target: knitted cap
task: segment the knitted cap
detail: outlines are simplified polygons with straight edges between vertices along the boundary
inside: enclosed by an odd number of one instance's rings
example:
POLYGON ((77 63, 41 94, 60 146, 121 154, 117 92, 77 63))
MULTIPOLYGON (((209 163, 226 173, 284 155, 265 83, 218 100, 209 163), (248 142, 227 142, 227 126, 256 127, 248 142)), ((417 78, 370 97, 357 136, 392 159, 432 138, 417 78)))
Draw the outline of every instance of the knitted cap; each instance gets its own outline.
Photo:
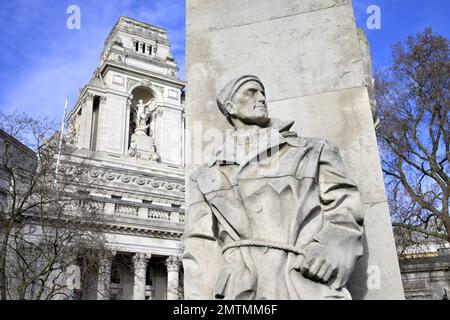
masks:
POLYGON ((260 79, 256 76, 252 75, 244 75, 233 79, 224 86, 217 96, 217 104, 220 111, 226 116, 228 121, 232 124, 229 114, 225 107, 226 103, 231 100, 235 92, 245 83, 250 81, 254 81, 260 84, 263 90, 265 90, 263 84, 260 79))

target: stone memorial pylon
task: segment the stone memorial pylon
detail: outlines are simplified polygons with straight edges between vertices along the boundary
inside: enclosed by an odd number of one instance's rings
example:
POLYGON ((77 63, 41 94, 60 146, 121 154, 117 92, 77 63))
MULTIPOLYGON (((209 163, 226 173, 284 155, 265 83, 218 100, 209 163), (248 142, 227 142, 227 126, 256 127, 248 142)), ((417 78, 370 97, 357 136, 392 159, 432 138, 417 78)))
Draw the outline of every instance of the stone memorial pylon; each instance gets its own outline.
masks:
MULTIPOLYGON (((291 130, 302 136, 327 139, 338 146, 348 173, 358 186, 360 191, 364 216, 363 256, 359 259, 347 286, 353 299, 404 299, 403 291, 384 185, 375 133, 376 118, 368 66, 367 45, 356 26, 351 0, 247 0, 211 1, 187 0, 187 42, 186 55, 187 73, 186 129, 190 138, 187 142, 187 177, 194 170, 210 148, 206 138, 199 147, 197 134, 203 134, 203 138, 212 130, 219 129, 224 132, 231 127, 217 108, 216 98, 219 91, 231 79, 243 74, 254 74, 260 78, 266 89, 266 99, 271 117, 287 120, 296 120, 291 130)), ((187 207, 190 203, 195 189, 187 182, 187 207)), ((184 279, 186 298, 189 298, 189 276, 184 279)), ((207 262, 211 270, 218 267, 218 261, 211 259, 207 262)), ((216 275, 204 274, 205 282, 216 275)))

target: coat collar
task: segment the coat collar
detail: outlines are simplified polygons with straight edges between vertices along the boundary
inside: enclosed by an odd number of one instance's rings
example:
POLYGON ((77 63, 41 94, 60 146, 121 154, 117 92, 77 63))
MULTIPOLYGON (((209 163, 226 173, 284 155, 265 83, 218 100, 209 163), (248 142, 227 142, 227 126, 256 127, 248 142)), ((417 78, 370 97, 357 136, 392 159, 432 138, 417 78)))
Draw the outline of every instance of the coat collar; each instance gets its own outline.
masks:
POLYGON ((264 149, 257 152, 251 152, 239 163, 235 153, 236 149, 233 145, 229 144, 235 142, 236 132, 235 130, 226 136, 226 143, 217 149, 215 155, 207 164, 210 167, 217 163, 222 164, 237 164, 241 167, 245 166, 250 161, 256 157, 261 153, 282 144, 286 143, 295 147, 302 147, 306 145, 306 140, 300 137, 297 137, 296 133, 288 130, 294 125, 294 121, 282 121, 275 118, 271 118, 268 126, 264 128, 260 129, 260 133, 272 134, 275 132, 278 134, 277 139, 273 139, 276 141, 270 141, 270 143, 266 144, 264 149))

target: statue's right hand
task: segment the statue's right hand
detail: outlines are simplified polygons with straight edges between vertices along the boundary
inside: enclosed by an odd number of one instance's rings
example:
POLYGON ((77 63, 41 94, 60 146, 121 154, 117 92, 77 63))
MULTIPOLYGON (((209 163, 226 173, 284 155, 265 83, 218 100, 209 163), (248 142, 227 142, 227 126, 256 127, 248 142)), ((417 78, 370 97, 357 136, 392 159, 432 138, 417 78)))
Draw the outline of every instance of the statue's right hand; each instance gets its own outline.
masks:
POLYGON ((312 280, 317 281, 324 283, 328 283, 334 274, 335 275, 338 271, 339 262, 333 256, 329 251, 328 248, 319 243, 315 242, 308 245, 305 253, 305 257, 298 257, 298 264, 294 267, 301 272, 303 276, 312 280))

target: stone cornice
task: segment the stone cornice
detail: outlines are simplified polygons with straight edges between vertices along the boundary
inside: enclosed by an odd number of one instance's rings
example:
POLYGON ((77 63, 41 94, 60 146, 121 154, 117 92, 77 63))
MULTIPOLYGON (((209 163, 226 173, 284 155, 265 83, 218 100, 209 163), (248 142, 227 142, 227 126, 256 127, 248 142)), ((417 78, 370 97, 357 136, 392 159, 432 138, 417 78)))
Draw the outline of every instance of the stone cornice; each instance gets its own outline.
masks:
POLYGON ((180 240, 183 233, 183 231, 176 232, 174 231, 162 230, 142 229, 135 226, 108 226, 108 230, 122 234, 139 235, 148 236, 148 237, 165 239, 180 240))
POLYGON ((119 158, 109 158, 105 152, 95 152, 85 149, 77 150, 72 155, 62 155, 62 161, 68 165, 78 166, 78 167, 82 166, 86 168, 86 170, 93 168, 100 168, 104 170, 110 170, 118 172, 130 173, 140 175, 149 176, 169 181, 180 183, 184 183, 185 170, 183 166, 169 167, 166 164, 149 162, 135 162, 127 156, 123 155, 119 158))
POLYGON ((184 223, 164 222, 151 220, 147 220, 146 223, 142 223, 141 220, 133 219, 130 218, 128 219, 121 217, 117 217, 112 219, 104 224, 104 231, 108 231, 115 232, 122 234, 143 235, 149 236, 157 238, 170 239, 174 239, 179 240, 184 231, 184 223))
MULTIPOLYGON (((99 185, 93 185, 98 192, 103 192, 106 194, 111 194, 118 195, 130 198, 138 197, 142 199, 154 201, 160 203, 184 205, 185 199, 184 194, 180 193, 175 194, 156 189, 151 190, 145 189, 141 190, 135 189, 111 186, 99 185)), ((143 207, 142 203, 136 202, 132 205, 137 205, 143 207)), ((165 210, 171 210, 171 208, 165 208, 165 210)), ((108 200, 108 198, 105 199, 108 200)))
MULTIPOLYGON (((121 23, 124 22, 138 26, 147 30, 161 34, 167 35, 167 30, 163 28, 152 25, 138 20, 123 16, 119 17, 108 36, 104 42, 105 46, 109 43, 113 36, 116 32, 116 30, 121 30, 125 32, 129 31, 125 28, 120 26, 121 23)), ((154 38, 163 43, 169 45, 168 41, 160 37, 153 37, 139 31, 135 30, 132 32, 144 37, 152 39, 154 38)))
POLYGON ((0 138, 8 141, 8 142, 28 155, 29 157, 36 158, 36 153, 31 149, 18 140, 13 137, 6 132, 4 130, 0 129, 0 138))
MULTIPOLYGON (((138 223, 141 221, 127 221, 128 219, 120 217, 109 218, 109 217, 105 215, 106 220, 96 223, 102 232, 106 232, 135 235, 143 235, 155 238, 170 239, 179 240, 184 232, 184 223, 163 222, 147 220, 146 223, 138 223)), ((40 224, 46 221, 51 223, 55 220, 51 217, 45 217, 38 215, 28 215, 23 217, 26 222, 40 224)))
POLYGON ((88 84, 81 88, 80 91, 79 95, 75 104, 68 114, 67 119, 67 121, 77 112, 79 108, 86 100, 91 98, 93 97, 93 93, 97 93, 102 97, 106 92, 106 87, 99 87, 94 85, 90 83, 88 83, 88 84))
POLYGON ((92 188, 99 190, 109 190, 116 193, 145 195, 145 198, 151 198, 157 201, 161 200, 165 202, 170 199, 174 199, 178 203, 184 200, 185 194, 185 186, 183 178, 154 175, 150 173, 142 174, 134 170, 121 169, 109 167, 104 167, 73 162, 63 159, 65 169, 71 171, 70 167, 83 168, 82 172, 85 176, 86 181, 90 183, 92 188))
MULTIPOLYGON (((153 56, 149 56, 138 53, 136 53, 133 51, 126 50, 127 56, 127 58, 132 58, 137 60, 144 61, 144 62, 156 65, 173 70, 178 71, 179 71, 179 68, 175 65, 173 65, 169 64, 162 59, 153 56)), ((127 62, 123 64, 127 65, 127 62)))
POLYGON ((107 60, 107 56, 109 57, 111 53, 115 53, 123 57, 130 58, 137 60, 142 61, 149 64, 153 64, 161 67, 166 68, 177 71, 180 71, 175 62, 173 65, 160 58, 153 56, 145 55, 141 53, 137 53, 134 51, 127 49, 120 50, 115 47, 111 47, 104 51, 101 56, 105 60, 101 60, 105 63, 113 61, 117 64, 128 66, 128 63, 122 61, 122 62, 109 58, 107 60))
MULTIPOLYGON (((406 273, 413 272, 429 272, 430 270, 434 271, 443 270, 448 270, 450 267, 450 262, 424 262, 419 264, 403 265, 400 264, 400 268, 402 272, 406 273)), ((450 256, 446 258, 450 260, 450 256)))
POLYGON ((120 182, 128 184, 129 183, 141 186, 149 185, 153 188, 161 188, 165 189, 169 191, 178 191, 184 193, 185 190, 184 183, 179 183, 177 182, 154 177, 127 173, 125 172, 119 172, 115 170, 106 170, 102 169, 92 168, 88 172, 90 178, 97 179, 101 179, 105 181, 113 181, 120 182))
POLYGON ((153 81, 157 81, 169 85, 176 86, 182 89, 186 86, 186 82, 177 78, 164 75, 154 72, 135 67, 125 64, 120 64, 114 61, 105 61, 100 68, 103 75, 110 69, 122 72, 130 76, 140 77, 152 80, 153 81))

